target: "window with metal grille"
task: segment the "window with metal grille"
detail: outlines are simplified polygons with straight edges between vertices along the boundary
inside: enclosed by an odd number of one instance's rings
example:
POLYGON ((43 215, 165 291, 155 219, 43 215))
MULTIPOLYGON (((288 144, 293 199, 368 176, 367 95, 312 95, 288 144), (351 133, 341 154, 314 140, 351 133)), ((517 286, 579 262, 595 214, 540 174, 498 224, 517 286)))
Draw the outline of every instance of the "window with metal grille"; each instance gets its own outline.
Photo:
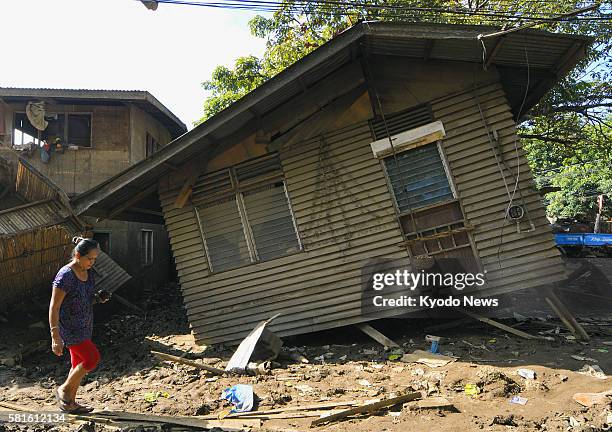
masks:
POLYGON ((400 213, 407 211, 413 211, 417 209, 453 199, 453 194, 439 150, 437 143, 431 143, 395 155, 384 158, 385 167, 400 213))
POLYGON ((198 217, 211 271, 216 272, 224 271, 251 263, 272 260, 301 250, 300 244, 285 186, 279 160, 276 154, 256 159, 200 178, 194 187, 192 200, 198 217))

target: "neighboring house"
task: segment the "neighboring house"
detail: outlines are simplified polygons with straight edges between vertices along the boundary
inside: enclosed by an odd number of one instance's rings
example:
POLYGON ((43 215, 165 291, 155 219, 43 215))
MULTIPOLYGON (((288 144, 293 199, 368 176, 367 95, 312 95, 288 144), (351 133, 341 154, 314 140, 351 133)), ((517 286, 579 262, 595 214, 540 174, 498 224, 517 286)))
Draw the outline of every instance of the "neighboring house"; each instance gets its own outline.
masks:
POLYGON ((485 297, 562 281, 566 276, 516 131, 516 119, 523 115, 584 56, 591 39, 527 29, 494 37, 478 38, 498 30, 492 27, 390 23, 362 23, 342 33, 238 101, 162 149, 154 156, 72 200, 76 211, 95 214, 133 206, 145 208, 154 195, 160 199, 190 324, 199 343, 238 342, 261 320, 282 313, 269 327, 281 336, 310 332, 406 313, 402 308, 374 312, 366 310, 363 301, 363 276, 372 268, 389 268, 401 263, 414 269, 451 264, 466 271, 486 272, 486 285, 477 291, 485 297))
MULTIPOLYGON (((77 235, 81 236, 87 233, 87 229, 83 223, 72 211, 68 198, 64 192, 26 162, 22 160, 18 162, 15 179, 10 179, 14 184, 13 190, 2 198, 13 204, 7 209, 0 208, 0 302, 1 308, 18 306, 21 302, 27 308, 32 307, 26 303, 41 294, 45 288, 50 295, 50 284, 59 268, 68 263, 74 245, 71 239, 77 235)), ((94 267, 97 288, 113 292, 129 281, 130 276, 107 255, 101 251, 94 267)), ((0 184, 8 186, 5 174, 0 184)), ((6 173, 6 169, 0 169, 1 173, 6 173)))
MULTIPOLYGON (((163 148, 168 142, 186 132, 186 126, 152 95, 144 91, 47 89, 41 88, 0 88, 0 157, 15 161, 15 153, 25 158, 39 172, 62 189, 68 196, 73 197, 105 181, 163 148), (48 143, 48 151, 44 148, 43 143, 48 143)), ((138 214, 138 222, 108 220, 109 214, 97 214, 85 221, 94 226, 93 235, 105 251, 133 276, 139 287, 156 285, 167 278, 169 265, 169 252, 167 244, 167 234, 161 224, 161 207, 138 214)), ((131 212, 139 212, 134 207, 131 212)))

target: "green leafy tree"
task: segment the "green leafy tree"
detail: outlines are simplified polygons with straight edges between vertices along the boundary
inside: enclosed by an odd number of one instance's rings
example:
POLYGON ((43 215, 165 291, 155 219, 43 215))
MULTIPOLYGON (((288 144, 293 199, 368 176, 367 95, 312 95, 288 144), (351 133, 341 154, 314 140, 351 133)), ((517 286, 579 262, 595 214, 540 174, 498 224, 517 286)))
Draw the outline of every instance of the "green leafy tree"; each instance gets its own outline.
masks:
MULTIPOLYGON (((377 0, 365 2, 323 1, 300 1, 290 0, 283 2, 270 17, 257 16, 249 22, 251 32, 254 36, 266 39, 267 45, 262 58, 242 57, 237 59, 233 69, 220 66, 215 69, 211 78, 202 85, 211 93, 204 105, 204 115, 198 123, 219 112, 267 80, 346 29, 363 20, 372 20, 496 25, 505 28, 515 27, 539 19, 569 12, 585 6, 583 2, 570 0, 377 0)), ((559 21, 541 21, 537 27, 551 31, 588 35, 596 39, 587 57, 534 108, 528 113, 521 113, 520 134, 526 141, 531 166, 535 173, 538 184, 556 185, 562 190, 548 195, 550 203, 548 208, 550 215, 565 215, 584 210, 591 205, 589 200, 569 199, 576 193, 584 194, 597 188, 605 193, 606 180, 592 182, 582 181, 573 163, 593 163, 604 168, 611 165, 612 132, 611 124, 612 92, 611 76, 612 12, 611 6, 600 6, 598 10, 576 18, 559 21), (570 182, 571 177, 582 186, 570 182), (571 166, 566 173, 564 166, 571 166)), ((605 169, 596 173, 605 177, 605 169)))

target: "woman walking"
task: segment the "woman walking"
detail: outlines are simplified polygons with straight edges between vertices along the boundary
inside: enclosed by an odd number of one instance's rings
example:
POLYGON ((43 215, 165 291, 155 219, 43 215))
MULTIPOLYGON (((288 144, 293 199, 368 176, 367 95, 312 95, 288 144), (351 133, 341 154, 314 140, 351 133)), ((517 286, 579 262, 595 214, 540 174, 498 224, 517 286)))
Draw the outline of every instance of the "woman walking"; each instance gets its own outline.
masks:
POLYGON ((87 373, 95 369, 100 359, 100 354, 95 344, 91 341, 93 325, 93 309, 92 305, 96 302, 104 303, 108 300, 109 294, 102 291, 96 293, 94 277, 92 268, 98 255, 98 244, 95 240, 76 237, 72 240, 76 245, 72 254, 72 260, 58 271, 52 285, 52 294, 49 310, 49 322, 51 331, 52 351, 58 356, 62 356, 64 345, 69 350, 71 359, 71 368, 65 382, 56 389, 56 397, 61 411, 75 414, 91 412, 94 408, 81 405, 76 402, 76 395, 82 380, 87 373))

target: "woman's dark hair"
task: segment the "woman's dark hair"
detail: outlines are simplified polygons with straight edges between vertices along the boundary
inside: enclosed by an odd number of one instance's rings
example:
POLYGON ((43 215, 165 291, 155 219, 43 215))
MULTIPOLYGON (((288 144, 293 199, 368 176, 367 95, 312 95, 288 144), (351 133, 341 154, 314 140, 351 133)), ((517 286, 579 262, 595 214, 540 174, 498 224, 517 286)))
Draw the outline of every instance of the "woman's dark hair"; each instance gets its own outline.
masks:
POLYGON ((98 242, 92 239, 88 238, 77 237, 73 237, 72 242, 76 245, 73 250, 72 254, 73 258, 77 252, 82 256, 87 255, 92 249, 97 249, 99 245, 98 242))

